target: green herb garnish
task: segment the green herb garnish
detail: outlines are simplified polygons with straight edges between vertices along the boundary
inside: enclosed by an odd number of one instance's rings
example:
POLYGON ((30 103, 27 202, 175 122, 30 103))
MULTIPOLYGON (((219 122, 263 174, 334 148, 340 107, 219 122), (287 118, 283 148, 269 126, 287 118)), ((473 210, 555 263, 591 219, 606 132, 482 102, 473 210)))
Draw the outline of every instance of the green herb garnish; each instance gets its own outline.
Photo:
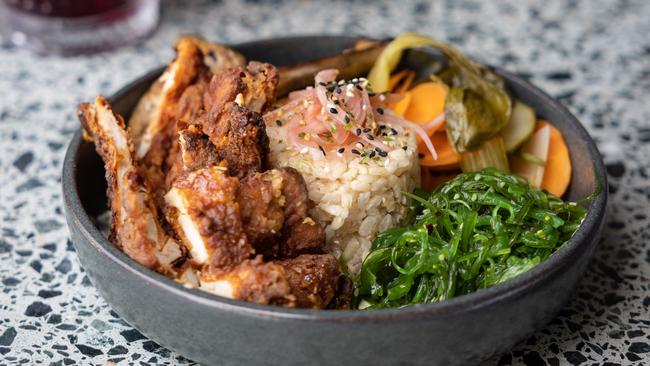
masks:
POLYGON ((586 216, 586 209, 575 203, 567 202, 531 186, 522 178, 489 167, 478 172, 461 174, 429 194, 406 194, 415 202, 416 222, 410 227, 390 229, 378 235, 356 281, 355 305, 364 308, 400 307, 421 303, 432 303, 502 283, 530 269, 547 258, 572 236, 586 216))

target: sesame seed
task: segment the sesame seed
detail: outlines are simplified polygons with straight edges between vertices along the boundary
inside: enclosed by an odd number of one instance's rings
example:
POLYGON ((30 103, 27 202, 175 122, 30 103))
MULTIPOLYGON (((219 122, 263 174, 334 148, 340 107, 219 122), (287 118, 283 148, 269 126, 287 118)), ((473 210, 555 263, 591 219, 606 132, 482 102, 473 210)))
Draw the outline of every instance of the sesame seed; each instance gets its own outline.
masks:
POLYGON ((321 86, 326 86, 326 83, 322 82, 317 83, 321 86))
POLYGON ((326 156, 326 152, 325 151, 321 145, 319 145, 319 148, 323 155, 324 156, 326 156))
POLYGON ((330 113, 335 114, 339 113, 338 112, 336 108, 333 107, 329 109, 330 113))
POLYGON ((382 157, 387 157, 388 155, 388 153, 384 151, 381 151, 377 153, 382 157))
POLYGON ((355 132, 357 136, 360 136, 362 131, 361 130, 360 128, 357 128, 355 132))
POLYGON ((341 94, 342 92, 342 90, 340 86, 337 86, 335 91, 336 91, 337 94, 341 94))
POLYGON ((370 140, 374 140, 374 136, 370 135, 372 134, 367 134, 367 138, 370 140))
POLYGON ((282 121, 280 120, 276 120, 275 122, 277 126, 282 126, 282 121))
POLYGON ((374 92, 368 92, 368 96, 372 97, 376 95, 374 92))
POLYGON ((345 152, 345 148, 342 147, 337 150, 339 154, 340 153, 344 153, 345 152))
POLYGON ((402 146, 402 148, 405 152, 408 148, 407 146, 402 146))
POLYGON ((374 158, 376 155, 375 151, 371 151, 369 155, 370 158, 374 158))
POLYGON ((381 115, 382 115, 384 114, 384 110, 381 108, 377 108, 377 112, 381 115))
POLYGON ((346 123, 350 123, 350 117, 346 114, 344 118, 344 119, 346 123))
POLYGON ((380 101, 383 101, 381 102, 385 101, 386 97, 384 94, 381 94, 379 97, 380 101))
POLYGON ((366 127, 366 128, 363 129, 363 132, 366 133, 371 131, 371 129, 366 127))
POLYGON ((375 147, 375 151, 380 152, 384 151, 380 148, 378 147, 377 147, 375 147))
POLYGON ((300 151, 301 154, 305 154, 310 150, 306 147, 303 147, 300 151))
POLYGON ((361 91, 364 89, 359 85, 354 86, 359 90, 361 91))
POLYGON ((352 150, 351 148, 351 152, 354 154, 360 155, 361 154, 358 150, 353 148, 352 150))

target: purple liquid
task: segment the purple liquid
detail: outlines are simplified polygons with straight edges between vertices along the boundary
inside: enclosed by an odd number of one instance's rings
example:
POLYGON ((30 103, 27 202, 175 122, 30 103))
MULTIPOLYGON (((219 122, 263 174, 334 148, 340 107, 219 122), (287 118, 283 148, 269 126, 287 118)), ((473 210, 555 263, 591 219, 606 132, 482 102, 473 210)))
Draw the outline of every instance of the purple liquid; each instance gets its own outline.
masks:
POLYGON ((71 18, 95 15, 104 13, 124 7, 132 1, 126 0, 5 0, 9 6, 18 10, 36 15, 48 17, 56 17, 71 18))

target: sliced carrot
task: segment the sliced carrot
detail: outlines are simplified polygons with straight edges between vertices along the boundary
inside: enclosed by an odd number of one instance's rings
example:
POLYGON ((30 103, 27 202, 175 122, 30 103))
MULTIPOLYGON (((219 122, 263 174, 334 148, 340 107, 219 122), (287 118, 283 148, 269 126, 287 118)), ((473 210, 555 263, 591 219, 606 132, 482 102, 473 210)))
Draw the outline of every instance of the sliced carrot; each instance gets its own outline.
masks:
MULTIPOLYGON (((409 74, 411 82, 414 75, 413 71, 405 69, 391 75, 388 86, 388 90, 392 92, 397 92, 396 88, 401 84, 404 85, 405 81, 409 79, 409 74)), ((409 84, 405 90, 407 90, 410 85, 410 81, 409 84)))
POLYGON ((411 100, 411 96, 410 92, 407 92, 402 95, 403 97, 401 100, 391 106, 391 108, 396 114, 403 117, 408 108, 411 100))
POLYGON ((445 101, 447 93, 447 87, 443 84, 431 82, 427 82, 418 85, 409 91, 411 94, 411 100, 408 108, 405 114, 405 118, 413 122, 420 124, 429 122, 441 114, 444 110, 445 101))
POLYGON ((414 79, 415 73, 412 71, 408 70, 406 76, 402 82, 398 85, 397 86, 394 91, 396 93, 404 93, 409 90, 410 87, 414 79))
POLYGON ((551 128, 548 156, 544 175, 541 186, 545 190, 554 195, 560 197, 566 192, 571 179, 572 167, 568 149, 561 133, 556 127, 545 121, 540 121, 542 124, 547 125, 551 128))
POLYGON ((450 169, 458 166, 459 162, 459 156, 449 143, 445 131, 435 133, 431 136, 431 140, 435 148, 439 158, 435 161, 423 143, 418 148, 419 152, 424 155, 422 159, 420 159, 420 166, 432 168, 435 170, 441 170, 450 169))

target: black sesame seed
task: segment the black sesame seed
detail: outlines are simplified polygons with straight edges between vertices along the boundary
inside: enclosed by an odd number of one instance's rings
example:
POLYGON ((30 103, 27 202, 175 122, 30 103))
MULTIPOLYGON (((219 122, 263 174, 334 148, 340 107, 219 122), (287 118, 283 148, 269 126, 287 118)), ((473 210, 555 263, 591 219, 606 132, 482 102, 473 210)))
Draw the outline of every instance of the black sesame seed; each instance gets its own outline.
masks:
POLYGON ((344 118, 344 119, 346 123, 350 123, 350 117, 346 114, 344 118))
POLYGON ((361 154, 358 150, 353 148, 352 150, 351 148, 351 152, 354 154, 360 155, 361 154))
POLYGON ((360 136, 362 132, 360 128, 357 128, 355 132, 357 136, 360 136))
POLYGON ((379 114, 382 115, 384 114, 384 110, 382 108, 378 108, 376 109, 379 114))
POLYGON ((375 151, 371 151, 369 155, 370 158, 374 158, 376 155, 375 151))
POLYGON ((327 84, 323 82, 322 82, 317 83, 321 86, 326 86, 327 84))
POLYGON ((340 148, 336 151, 339 153, 344 153, 345 152, 345 148, 340 148))
POLYGON ((397 135, 398 134, 397 130, 396 130, 393 128, 391 128, 391 131, 393 135, 397 135))
POLYGON ((368 94, 371 98, 372 97, 376 95, 374 92, 368 92, 368 94))
POLYGON ((363 129, 363 132, 366 133, 370 132, 371 130, 371 129, 366 127, 366 128, 363 129))
POLYGON ((367 134, 367 138, 370 140, 374 140, 374 136, 373 136, 369 134, 367 134))
POLYGON ((381 148, 377 147, 375 147, 375 151, 379 153, 383 151, 381 148))
POLYGON ((338 99, 337 100, 333 100, 333 104, 337 105, 341 104, 340 103, 338 99))
POLYGON ((402 148, 405 152, 408 148, 407 146, 403 146, 402 148))
POLYGON ((276 120, 275 122, 277 126, 282 126, 282 121, 280 120, 276 120))
POLYGON ((342 93, 342 89, 338 86, 337 85, 335 92, 336 90, 336 93, 340 94, 342 93))
POLYGON ((360 90, 361 92, 363 89, 360 85, 356 84, 358 85, 355 85, 356 89, 360 90))
POLYGON ((334 114, 337 114, 338 113, 337 109, 332 107, 332 108, 329 109, 330 112, 334 114))
POLYGON ((377 153, 382 157, 387 157, 388 155, 388 153, 384 151, 379 152, 377 153))
POLYGON ((320 150, 323 154, 323 156, 326 156, 326 153, 322 146, 319 145, 319 148, 320 150))

